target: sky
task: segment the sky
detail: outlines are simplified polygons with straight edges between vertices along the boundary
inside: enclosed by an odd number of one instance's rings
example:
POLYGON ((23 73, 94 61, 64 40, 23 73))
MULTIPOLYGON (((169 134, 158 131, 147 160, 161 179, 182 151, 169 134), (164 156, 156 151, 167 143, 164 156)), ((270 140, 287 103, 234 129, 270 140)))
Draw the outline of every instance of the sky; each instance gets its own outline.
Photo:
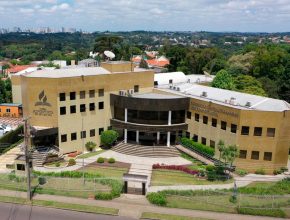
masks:
POLYGON ((69 27, 73 27, 87 31, 129 31, 136 30, 159 31, 217 31, 262 32, 290 32, 290 0, 0 0, 0 28, 10 28, 17 27, 26 28, 49 27, 54 28, 69 27))

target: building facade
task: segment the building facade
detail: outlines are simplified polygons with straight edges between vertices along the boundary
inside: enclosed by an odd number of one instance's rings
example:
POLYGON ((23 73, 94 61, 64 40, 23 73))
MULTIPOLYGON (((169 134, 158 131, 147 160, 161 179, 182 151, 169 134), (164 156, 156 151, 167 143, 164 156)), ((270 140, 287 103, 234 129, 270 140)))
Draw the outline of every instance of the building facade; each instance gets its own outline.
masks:
POLYGON ((14 87, 13 96, 22 98, 24 117, 30 117, 30 122, 36 131, 34 143, 41 144, 53 143, 58 146, 62 153, 84 150, 84 144, 89 141, 93 141, 100 145, 100 134, 105 130, 113 128, 118 131, 124 142, 132 142, 144 145, 163 145, 164 147, 175 144, 178 136, 186 135, 196 141, 214 148, 218 157, 217 143, 222 139, 226 145, 238 144, 240 155, 235 164, 241 168, 252 171, 262 168, 269 173, 275 169, 287 166, 290 141, 290 105, 284 101, 224 90, 199 85, 190 81, 196 77, 188 77, 179 72, 175 73, 155 74, 149 70, 137 69, 129 62, 103 62, 100 67, 96 67, 50 70, 42 70, 17 76, 11 80, 14 87))

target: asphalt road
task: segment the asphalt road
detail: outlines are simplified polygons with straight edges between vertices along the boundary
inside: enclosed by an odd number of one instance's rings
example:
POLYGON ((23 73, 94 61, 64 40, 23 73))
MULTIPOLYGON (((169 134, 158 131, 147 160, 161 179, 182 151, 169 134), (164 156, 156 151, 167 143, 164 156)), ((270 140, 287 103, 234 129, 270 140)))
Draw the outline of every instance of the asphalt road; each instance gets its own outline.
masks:
POLYGON ((124 217, 104 215, 99 215, 95 214, 78 212, 58 209, 39 207, 33 206, 33 207, 25 205, 20 205, 5 203, 0 203, 0 220, 132 220, 132 219, 124 217))

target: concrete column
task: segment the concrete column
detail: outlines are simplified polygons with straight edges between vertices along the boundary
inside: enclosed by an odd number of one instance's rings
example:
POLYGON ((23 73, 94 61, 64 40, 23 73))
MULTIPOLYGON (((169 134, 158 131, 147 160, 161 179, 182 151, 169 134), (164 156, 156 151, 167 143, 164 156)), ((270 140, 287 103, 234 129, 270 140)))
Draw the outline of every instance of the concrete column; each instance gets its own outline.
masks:
POLYGON ((127 129, 124 129, 124 143, 127 143, 127 129))
POLYGON ((160 138, 160 132, 157 132, 157 144, 159 144, 160 138))
POLYGON ((167 132, 167 147, 170 147, 170 132, 167 132))
POLYGON ((139 130, 136 130, 136 142, 139 143, 139 130))
POLYGON ((168 114, 168 125, 171 125, 171 113, 173 112, 169 111, 168 114))
POLYGON ((129 109, 125 108, 125 122, 126 124, 128 120, 127 119, 127 114, 128 110, 129 109))

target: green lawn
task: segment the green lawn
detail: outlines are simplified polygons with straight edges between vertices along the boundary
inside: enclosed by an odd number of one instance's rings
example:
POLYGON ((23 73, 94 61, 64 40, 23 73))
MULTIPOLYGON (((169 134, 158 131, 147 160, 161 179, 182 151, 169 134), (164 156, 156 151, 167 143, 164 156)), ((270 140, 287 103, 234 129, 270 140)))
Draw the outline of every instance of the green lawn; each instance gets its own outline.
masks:
POLYGON ((97 151, 84 154, 78 156, 77 159, 83 159, 95 156, 104 152, 106 151, 104 150, 101 150, 97 151))
MULTIPOLYGON (((32 182, 32 186, 35 190, 36 193, 45 194, 59 195, 77 197, 87 198, 93 196, 97 192, 110 192, 111 187, 99 183, 93 179, 86 179, 85 185, 82 178, 72 178, 50 177, 46 177, 46 183, 40 187, 38 184, 38 179, 33 177, 32 182)), ((0 175, 0 188, 5 189, 21 191, 26 191, 26 184, 25 180, 18 181, 9 179, 8 175, 0 175)))
MULTIPOLYGON (((84 168, 85 170, 85 172, 89 173, 98 174, 103 176, 107 178, 120 179, 123 177, 123 174, 128 172, 128 168, 111 167, 107 166, 88 166, 84 168)), ((80 171, 82 170, 81 168, 80 171)))
POLYGON ((152 173, 151 184, 153 186, 177 185, 200 185, 221 184, 225 184, 233 182, 233 180, 221 181, 208 181, 204 179, 200 179, 190 174, 182 172, 182 171, 169 170, 161 169, 154 169, 152 173))
POLYGON ((174 215, 163 214, 157 213, 145 212, 143 213, 142 214, 141 219, 146 219, 163 220, 208 220, 210 219, 200 218, 188 217, 184 216, 174 215))
POLYGON ((100 214, 117 215, 119 210, 117 209, 105 207, 92 206, 88 205, 84 205, 76 204, 66 203, 51 201, 37 200, 33 200, 32 203, 23 198, 14 197, 0 196, 0 201, 3 202, 9 203, 24 204, 30 205, 31 204, 37 206, 51 207, 54 208, 71 210, 85 212, 100 214))

